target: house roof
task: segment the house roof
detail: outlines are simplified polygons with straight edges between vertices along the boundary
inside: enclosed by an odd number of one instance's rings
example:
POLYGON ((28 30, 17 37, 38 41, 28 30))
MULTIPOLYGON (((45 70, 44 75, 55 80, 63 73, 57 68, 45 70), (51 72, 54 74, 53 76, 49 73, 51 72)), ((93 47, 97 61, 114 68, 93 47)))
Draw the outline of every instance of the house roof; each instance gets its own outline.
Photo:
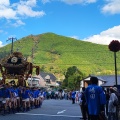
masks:
MULTIPOLYGON (((98 80, 105 82, 107 81, 100 76, 101 77, 98 76, 94 76, 98 78, 98 80)), ((89 76, 83 79, 83 81, 90 81, 90 77, 94 75, 89 75, 89 76)))
POLYGON ((54 75, 50 73, 40 72, 41 77, 44 79, 47 79, 45 78, 49 76, 50 77, 50 81, 51 80, 54 82, 57 80, 55 76, 54 75))
MULTIPOLYGON (((107 75, 105 76, 98 76, 101 78, 105 80, 106 80, 106 82, 100 86, 112 86, 116 85, 115 76, 116 75, 107 75)), ((117 76, 117 82, 119 86, 120 84, 120 75, 117 76)))
MULTIPOLYGON (((116 85, 115 79, 115 75, 105 75, 103 76, 96 76, 98 79, 104 82, 104 84, 100 85, 106 87, 108 86, 112 86, 116 85)), ((117 75, 117 82, 119 86, 120 84, 120 75, 117 75)), ((83 79, 83 81, 89 81, 91 76, 91 75, 83 79)))

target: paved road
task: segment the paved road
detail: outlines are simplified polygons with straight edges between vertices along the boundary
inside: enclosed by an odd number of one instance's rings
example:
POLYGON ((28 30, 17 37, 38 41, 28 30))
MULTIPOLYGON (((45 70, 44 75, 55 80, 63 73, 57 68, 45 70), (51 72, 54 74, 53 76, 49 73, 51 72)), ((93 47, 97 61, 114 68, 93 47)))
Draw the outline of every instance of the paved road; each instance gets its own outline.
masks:
POLYGON ((80 109, 78 104, 71 104, 73 103, 69 100, 55 100, 51 99, 53 100, 45 100, 43 103, 42 107, 40 108, 34 109, 28 112, 22 113, 23 112, 14 114, 8 114, 5 116, 0 115, 0 120, 80 120, 81 114, 80 109))

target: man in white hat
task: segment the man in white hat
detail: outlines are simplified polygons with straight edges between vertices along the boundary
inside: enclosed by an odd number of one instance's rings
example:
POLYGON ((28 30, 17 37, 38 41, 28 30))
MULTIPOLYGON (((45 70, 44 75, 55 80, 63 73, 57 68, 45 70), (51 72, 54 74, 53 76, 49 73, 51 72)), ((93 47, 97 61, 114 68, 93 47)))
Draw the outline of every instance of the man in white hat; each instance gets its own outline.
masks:
POLYGON ((112 89, 116 92, 118 92, 118 91, 117 87, 113 87, 112 89))
POLYGON ((117 89, 116 87, 111 87, 110 90, 110 97, 108 105, 108 120, 112 120, 110 119, 114 120, 118 120, 118 112, 117 105, 114 104, 114 101, 118 101, 118 99, 117 95, 116 95, 118 90, 117 89))

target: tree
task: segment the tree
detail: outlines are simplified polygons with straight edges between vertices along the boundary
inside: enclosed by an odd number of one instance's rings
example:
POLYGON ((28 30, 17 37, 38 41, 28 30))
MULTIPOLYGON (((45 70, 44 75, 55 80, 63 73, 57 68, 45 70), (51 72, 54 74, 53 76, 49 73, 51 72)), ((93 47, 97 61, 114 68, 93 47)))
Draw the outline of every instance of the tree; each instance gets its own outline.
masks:
POLYGON ((68 68, 66 73, 65 74, 65 79, 63 80, 63 84, 62 84, 64 88, 74 89, 75 90, 76 89, 77 91, 80 87, 80 82, 83 78, 85 75, 79 70, 78 69, 76 66, 73 66, 68 68))

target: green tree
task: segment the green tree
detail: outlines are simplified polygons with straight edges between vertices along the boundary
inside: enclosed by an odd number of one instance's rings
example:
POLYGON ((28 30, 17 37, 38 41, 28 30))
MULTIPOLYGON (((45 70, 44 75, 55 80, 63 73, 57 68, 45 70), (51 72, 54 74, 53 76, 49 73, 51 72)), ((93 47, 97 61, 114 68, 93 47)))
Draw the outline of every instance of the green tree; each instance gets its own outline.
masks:
POLYGON ((65 79, 63 81, 63 85, 62 83, 63 88, 66 88, 72 89, 76 90, 74 89, 78 90, 80 86, 80 82, 85 76, 86 75, 82 73, 76 66, 73 66, 68 68, 66 73, 65 74, 65 79))

